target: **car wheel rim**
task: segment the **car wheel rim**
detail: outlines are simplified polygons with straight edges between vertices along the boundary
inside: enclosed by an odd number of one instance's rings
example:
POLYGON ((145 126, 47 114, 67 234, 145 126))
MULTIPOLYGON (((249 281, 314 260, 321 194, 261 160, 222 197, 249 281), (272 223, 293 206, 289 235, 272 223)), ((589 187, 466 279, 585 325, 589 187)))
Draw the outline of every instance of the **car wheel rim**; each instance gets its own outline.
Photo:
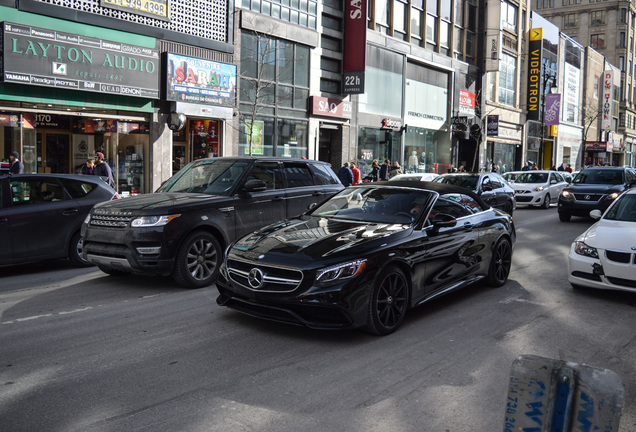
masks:
POLYGON ((498 245, 495 256, 494 268, 494 272, 496 279, 500 282, 504 282, 508 277, 511 266, 511 248, 509 243, 505 241, 501 241, 498 245))
POLYGON ((386 328, 392 328, 400 323, 406 310, 406 295, 407 291, 406 282, 402 276, 395 273, 391 273, 384 278, 379 288, 376 301, 376 312, 379 323, 386 328))
POLYGON ((87 263, 88 261, 84 259, 83 254, 83 239, 81 236, 80 238, 76 245, 76 249, 77 255, 82 262, 86 262, 87 263))
POLYGON ((202 239, 201 239, 194 242, 189 249, 187 256, 187 265, 188 271, 195 280, 204 280, 212 276, 217 264, 217 254, 212 242, 202 239))

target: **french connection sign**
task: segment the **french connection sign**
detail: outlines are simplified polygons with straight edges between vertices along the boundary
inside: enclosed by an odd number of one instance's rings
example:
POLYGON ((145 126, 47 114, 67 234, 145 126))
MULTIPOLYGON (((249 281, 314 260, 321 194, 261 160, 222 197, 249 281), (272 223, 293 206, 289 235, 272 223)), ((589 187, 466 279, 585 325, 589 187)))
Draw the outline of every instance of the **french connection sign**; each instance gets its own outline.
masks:
POLYGON ((4 22, 2 26, 2 55, 0 70, 3 81, 24 84, 157 99, 159 95, 159 79, 160 65, 158 49, 137 46, 74 34, 39 28, 26 25, 4 22))

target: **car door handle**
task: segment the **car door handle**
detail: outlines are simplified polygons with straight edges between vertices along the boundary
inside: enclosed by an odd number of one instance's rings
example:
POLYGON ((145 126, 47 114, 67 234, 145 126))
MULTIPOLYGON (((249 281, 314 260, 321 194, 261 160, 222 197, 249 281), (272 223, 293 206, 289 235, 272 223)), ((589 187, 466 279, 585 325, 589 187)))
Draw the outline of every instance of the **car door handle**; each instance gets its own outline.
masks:
POLYGON ((77 209, 69 209, 71 210, 67 210, 62 213, 65 216, 70 216, 78 213, 80 211, 77 209))
POLYGON ((472 231, 473 228, 473 224, 469 222, 467 222, 461 227, 465 230, 468 231, 472 231))
POLYGON ((281 201, 285 198, 282 196, 274 196, 272 199, 272 201, 281 201))
POLYGON ((324 195, 324 192, 317 191, 312 194, 315 196, 319 196, 324 195))

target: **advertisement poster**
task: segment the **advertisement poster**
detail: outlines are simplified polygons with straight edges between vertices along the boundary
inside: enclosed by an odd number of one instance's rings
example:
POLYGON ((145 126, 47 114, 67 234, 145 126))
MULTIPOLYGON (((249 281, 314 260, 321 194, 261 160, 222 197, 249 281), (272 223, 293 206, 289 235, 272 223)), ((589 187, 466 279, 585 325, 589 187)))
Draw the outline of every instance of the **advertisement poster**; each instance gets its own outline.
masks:
POLYGON ((74 134, 72 141, 72 152, 74 172, 77 172, 81 167, 89 158, 93 158, 95 152, 94 145, 94 135, 74 134))
MULTIPOLYGON (((248 134, 251 126, 252 133, 251 146, 251 155, 263 155, 263 137, 264 121, 255 121, 253 122, 247 122, 246 126, 247 130, 248 134)), ((250 154, 250 147, 248 144, 245 148, 245 154, 248 155, 250 154)))

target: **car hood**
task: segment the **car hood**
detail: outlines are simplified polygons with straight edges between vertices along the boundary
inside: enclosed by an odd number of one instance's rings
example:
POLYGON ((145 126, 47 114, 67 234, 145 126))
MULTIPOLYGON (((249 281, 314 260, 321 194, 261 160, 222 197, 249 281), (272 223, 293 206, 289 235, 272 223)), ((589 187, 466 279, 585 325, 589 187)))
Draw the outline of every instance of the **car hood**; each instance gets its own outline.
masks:
POLYGON ((168 214, 176 212, 176 206, 181 213, 186 208, 208 207, 213 204, 218 205, 232 201, 231 197, 215 195, 186 193, 151 193, 106 202, 96 205, 94 210, 98 209, 103 212, 130 212, 157 213, 168 214))
POLYGON ((292 219, 268 226, 258 232, 251 234, 240 239, 233 245, 231 253, 253 260, 262 255, 281 258, 291 257, 295 260, 310 261, 343 255, 348 258, 352 258, 364 254, 367 249, 377 250, 378 246, 389 241, 388 236, 392 236, 392 241, 403 235, 409 235, 413 229, 413 226, 397 224, 385 224, 351 221, 346 221, 310 216, 306 216, 296 219, 292 219))
POLYGON ((633 251, 636 246, 636 222, 615 221, 603 219, 592 226, 576 240, 584 241, 587 245, 601 249, 607 249, 625 251, 633 251))
POLYGON ((568 190, 574 193, 580 193, 603 194, 615 192, 622 192, 624 189, 624 185, 614 185, 592 184, 571 184, 564 189, 568 190))

